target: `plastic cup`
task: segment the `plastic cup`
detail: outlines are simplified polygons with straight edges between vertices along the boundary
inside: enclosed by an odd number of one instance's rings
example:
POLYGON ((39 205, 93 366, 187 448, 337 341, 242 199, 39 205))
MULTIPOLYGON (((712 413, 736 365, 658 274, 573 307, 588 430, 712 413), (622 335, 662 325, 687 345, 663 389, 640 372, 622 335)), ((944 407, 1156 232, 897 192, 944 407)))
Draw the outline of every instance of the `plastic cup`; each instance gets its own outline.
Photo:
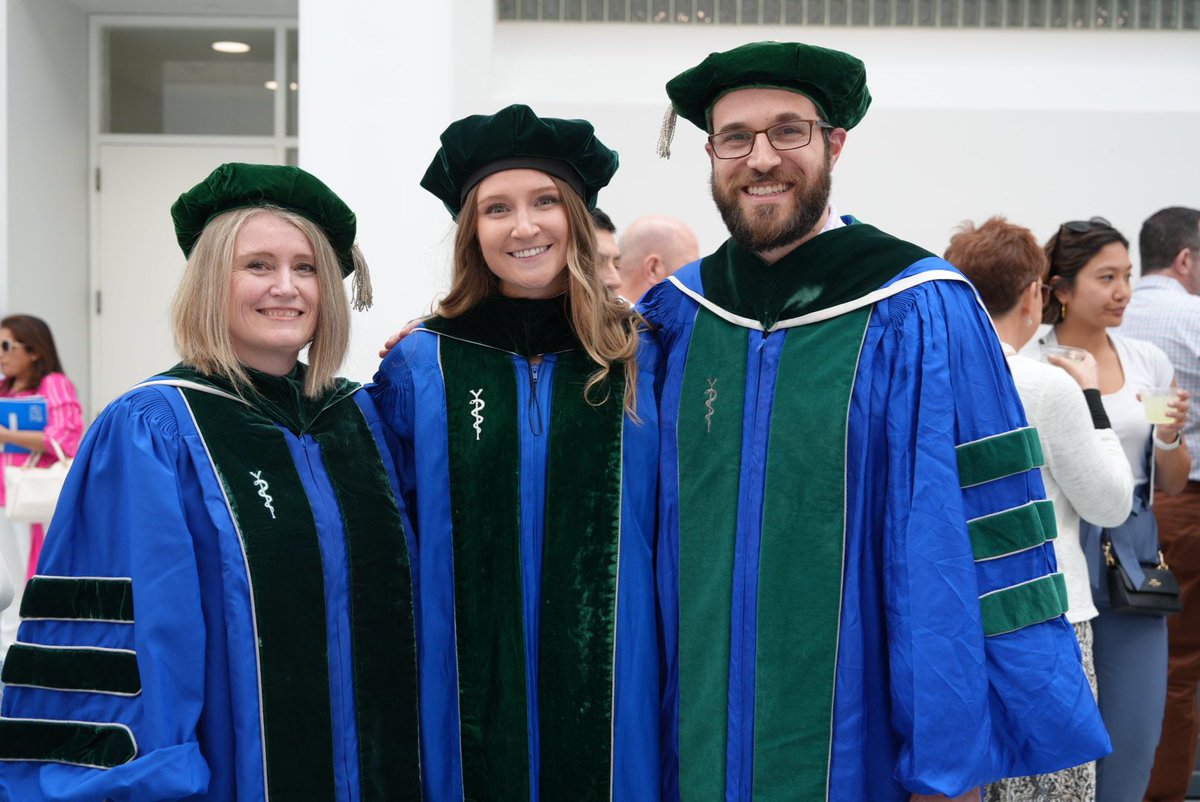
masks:
POLYGON ((1065 359, 1079 362, 1083 361, 1087 352, 1083 349, 1074 347, 1058 345, 1042 345, 1041 350, 1042 360, 1048 362, 1047 357, 1052 355, 1065 359))
POLYGON ((1141 398, 1146 418, 1151 424, 1162 425, 1169 425, 1175 422, 1168 414, 1168 404, 1177 397, 1177 390, 1173 387, 1154 387, 1141 390, 1141 398))

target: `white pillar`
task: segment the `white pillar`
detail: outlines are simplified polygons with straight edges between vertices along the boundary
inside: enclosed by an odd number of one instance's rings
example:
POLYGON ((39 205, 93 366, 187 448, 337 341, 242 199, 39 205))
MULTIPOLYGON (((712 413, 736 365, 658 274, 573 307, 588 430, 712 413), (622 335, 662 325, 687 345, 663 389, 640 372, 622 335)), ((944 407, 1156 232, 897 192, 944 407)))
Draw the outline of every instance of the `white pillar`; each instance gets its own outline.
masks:
POLYGON ((418 185, 438 146, 438 135, 449 122, 462 114, 460 102, 473 96, 472 86, 491 87, 486 68, 472 76, 477 65, 489 63, 494 9, 488 0, 409 3, 392 0, 299 0, 299 59, 300 85, 299 132, 301 165, 327 182, 357 213, 359 242, 370 265, 375 292, 375 306, 370 312, 355 315, 351 352, 341 373, 357 380, 369 379, 379 362, 376 353, 383 340, 406 321, 428 311, 434 296, 445 289, 452 239, 450 218, 441 204, 418 185))

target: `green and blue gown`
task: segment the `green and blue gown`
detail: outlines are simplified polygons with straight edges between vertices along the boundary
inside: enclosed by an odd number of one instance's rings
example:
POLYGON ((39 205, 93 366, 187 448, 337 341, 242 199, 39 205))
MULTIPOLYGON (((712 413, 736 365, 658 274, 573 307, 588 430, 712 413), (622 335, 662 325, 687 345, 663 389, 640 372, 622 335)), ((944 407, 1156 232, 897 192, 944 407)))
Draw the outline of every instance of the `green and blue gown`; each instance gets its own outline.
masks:
POLYGON ((646 802, 658 794, 658 713, 659 669, 653 570, 658 431, 654 394, 656 363, 654 345, 646 341, 638 355, 637 420, 623 412, 624 372, 619 365, 589 403, 583 385, 596 368, 570 327, 565 296, 544 300, 488 298, 458 318, 432 318, 392 349, 369 390, 390 430, 418 545, 422 769, 428 800, 646 802))
POLYGON ((662 439, 658 578, 665 644, 664 795, 671 802, 906 802, 911 792, 954 796, 1001 777, 1048 772, 1103 756, 1109 745, 1082 669, 1052 548, 1054 517, 1039 477, 1040 447, 1024 416, 994 330, 972 287, 949 263, 848 217, 848 225, 819 234, 772 266, 728 240, 716 253, 682 269, 642 300, 644 314, 658 328, 666 362, 660 412, 662 439))
POLYGON ((0 800, 69 802, 179 800, 303 802, 385 802, 420 799, 413 591, 409 565, 413 544, 398 498, 399 483, 384 445, 383 427, 368 396, 344 379, 317 400, 303 397, 304 365, 285 377, 250 372, 253 383, 239 395, 227 382, 179 366, 137 387, 109 405, 90 428, 67 480, 21 610, 25 621, 3 667, 3 714, 0 718, 0 800))

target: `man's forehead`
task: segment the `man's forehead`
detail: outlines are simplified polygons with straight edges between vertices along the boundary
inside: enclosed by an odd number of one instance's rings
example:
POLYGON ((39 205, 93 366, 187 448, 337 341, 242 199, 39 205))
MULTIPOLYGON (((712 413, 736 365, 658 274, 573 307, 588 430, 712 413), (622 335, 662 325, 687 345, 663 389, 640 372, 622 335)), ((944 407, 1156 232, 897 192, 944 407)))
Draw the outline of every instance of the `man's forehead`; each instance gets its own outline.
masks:
POLYGON ((809 119, 815 119, 821 116, 814 102, 807 96, 795 91, 765 87, 747 87, 727 92, 713 104, 711 112, 712 125, 714 130, 733 122, 770 122, 796 115, 809 119))

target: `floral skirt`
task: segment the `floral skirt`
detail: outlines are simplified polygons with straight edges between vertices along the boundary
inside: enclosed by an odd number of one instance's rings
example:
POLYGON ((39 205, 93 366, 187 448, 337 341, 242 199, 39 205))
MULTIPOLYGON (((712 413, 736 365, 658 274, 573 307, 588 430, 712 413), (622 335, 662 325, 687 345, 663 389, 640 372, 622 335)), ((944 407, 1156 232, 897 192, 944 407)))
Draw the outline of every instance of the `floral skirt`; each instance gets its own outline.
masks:
MULTIPOLYGON (((1005 779, 987 787, 984 797, 985 802, 1093 802, 1096 793, 1095 782, 1095 762, 1085 764, 1050 774, 1005 779)), ((1084 669, 1094 697, 1097 693, 1097 683, 1094 667, 1092 630, 1089 621, 1073 624, 1080 647, 1084 669)))

